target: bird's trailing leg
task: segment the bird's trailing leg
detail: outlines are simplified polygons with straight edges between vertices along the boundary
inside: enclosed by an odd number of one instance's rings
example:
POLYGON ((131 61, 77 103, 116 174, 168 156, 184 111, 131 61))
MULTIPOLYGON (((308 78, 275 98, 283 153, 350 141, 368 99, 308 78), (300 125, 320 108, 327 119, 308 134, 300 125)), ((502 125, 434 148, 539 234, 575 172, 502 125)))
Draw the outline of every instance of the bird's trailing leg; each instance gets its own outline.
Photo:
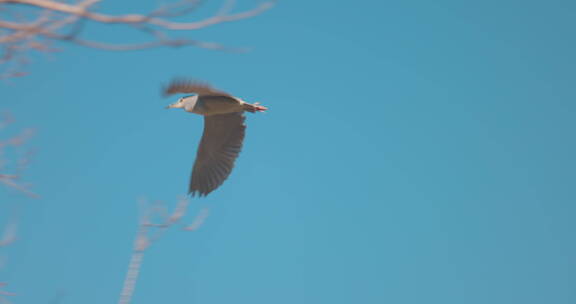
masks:
POLYGON ((269 108, 262 106, 259 105, 261 104, 257 102, 253 104, 247 103, 245 103, 243 104, 244 110, 252 113, 259 112, 263 112, 267 110, 269 108))

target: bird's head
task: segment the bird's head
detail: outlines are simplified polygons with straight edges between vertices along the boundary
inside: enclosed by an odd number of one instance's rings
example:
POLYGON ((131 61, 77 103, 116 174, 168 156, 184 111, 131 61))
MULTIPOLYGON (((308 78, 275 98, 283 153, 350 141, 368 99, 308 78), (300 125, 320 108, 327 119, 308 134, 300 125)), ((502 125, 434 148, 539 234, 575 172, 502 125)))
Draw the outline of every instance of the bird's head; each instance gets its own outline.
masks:
POLYGON ((184 108, 184 97, 183 97, 179 99, 174 103, 167 106, 166 109, 179 108, 184 108))

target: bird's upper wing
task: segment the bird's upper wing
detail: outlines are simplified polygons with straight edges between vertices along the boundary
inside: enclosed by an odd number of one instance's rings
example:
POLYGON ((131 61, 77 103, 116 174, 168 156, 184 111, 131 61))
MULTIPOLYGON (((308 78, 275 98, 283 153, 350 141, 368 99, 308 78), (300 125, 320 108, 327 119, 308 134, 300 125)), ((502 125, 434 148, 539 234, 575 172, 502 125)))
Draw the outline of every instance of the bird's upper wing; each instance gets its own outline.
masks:
POLYGON ((195 81, 191 80, 181 79, 173 79, 169 85, 163 88, 163 95, 166 96, 171 95, 177 93, 194 93, 200 95, 208 95, 229 96, 229 94, 225 92, 216 89, 212 87, 208 84, 195 81))
POLYGON ((192 171, 189 188, 189 193, 193 196, 197 193, 201 196, 205 196, 220 186, 230 174, 234 166, 235 161, 241 151, 246 127, 244 123, 245 117, 241 111, 233 113, 205 116, 204 132, 197 152, 197 156, 192 171))

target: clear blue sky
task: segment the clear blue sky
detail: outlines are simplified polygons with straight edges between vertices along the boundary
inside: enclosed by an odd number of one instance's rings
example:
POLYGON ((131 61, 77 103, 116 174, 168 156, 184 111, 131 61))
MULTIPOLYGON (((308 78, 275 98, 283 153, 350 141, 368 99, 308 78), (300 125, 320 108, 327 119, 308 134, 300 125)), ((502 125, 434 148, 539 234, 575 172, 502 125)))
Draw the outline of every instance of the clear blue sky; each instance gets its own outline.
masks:
MULTIPOLYGON (((17 295, 13 303, 48 303, 59 294, 65 295, 61 303, 115 303, 120 291, 136 230, 139 196, 173 202, 184 193, 202 127, 202 118, 162 107, 174 100, 159 97, 159 86, 177 75, 200 78, 249 101, 259 101, 270 108, 267 114, 249 115, 245 146, 234 172, 224 185, 206 199, 192 201, 192 211, 208 206, 212 214, 198 232, 170 231, 148 251, 134 300, 135 304, 176 303, 221 304, 226 303, 437 304, 569 304, 576 303, 576 169, 574 136, 576 129, 576 2, 572 1, 409 1, 281 1, 273 10, 253 19, 219 26, 189 35, 230 45, 254 47, 248 54, 234 54, 190 48, 115 53, 63 45, 60 53, 36 58, 27 77, 1 84, 1 110, 10 110, 19 121, 16 127, 34 127, 39 132, 30 145, 38 151, 25 178, 43 198, 34 201, 0 188, 0 209, 20 208, 19 242, 0 252, 9 259, 0 276, 17 295)), ((89 33, 118 40, 123 33, 95 26, 89 33)), ((110 0, 104 11, 131 11, 132 2, 112 5, 110 0)), ((1 211, 0 220, 5 224, 7 211, 1 211)))

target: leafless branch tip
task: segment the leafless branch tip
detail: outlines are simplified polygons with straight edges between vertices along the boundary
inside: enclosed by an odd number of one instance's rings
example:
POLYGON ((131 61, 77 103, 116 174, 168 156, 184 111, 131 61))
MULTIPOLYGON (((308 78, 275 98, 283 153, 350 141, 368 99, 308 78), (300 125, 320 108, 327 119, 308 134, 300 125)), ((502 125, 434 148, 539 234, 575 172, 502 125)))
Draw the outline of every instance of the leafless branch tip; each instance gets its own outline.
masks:
POLYGON ((219 10, 211 16, 199 20, 179 21, 196 10, 204 2, 200 0, 182 0, 161 6, 146 13, 134 13, 114 15, 99 12, 96 5, 103 0, 79 0, 73 2, 50 0, 0 0, 0 10, 4 17, 0 21, 0 69, 0 78, 18 77, 26 75, 21 68, 30 62, 27 54, 31 51, 44 52, 56 51, 53 45, 59 42, 66 42, 88 47, 113 51, 127 51, 163 47, 176 47, 193 46, 201 48, 230 51, 244 51, 240 48, 230 48, 215 42, 200 41, 195 39, 174 37, 173 33, 177 31, 193 31, 216 25, 250 18, 258 15, 274 6, 275 0, 265 1, 248 10, 234 12, 235 0, 224 0, 219 10), (113 26, 131 28, 144 34, 148 39, 142 42, 118 43, 94 40, 82 36, 83 30, 89 25, 107 24, 113 26), (24 9, 27 13, 23 14, 24 9))

